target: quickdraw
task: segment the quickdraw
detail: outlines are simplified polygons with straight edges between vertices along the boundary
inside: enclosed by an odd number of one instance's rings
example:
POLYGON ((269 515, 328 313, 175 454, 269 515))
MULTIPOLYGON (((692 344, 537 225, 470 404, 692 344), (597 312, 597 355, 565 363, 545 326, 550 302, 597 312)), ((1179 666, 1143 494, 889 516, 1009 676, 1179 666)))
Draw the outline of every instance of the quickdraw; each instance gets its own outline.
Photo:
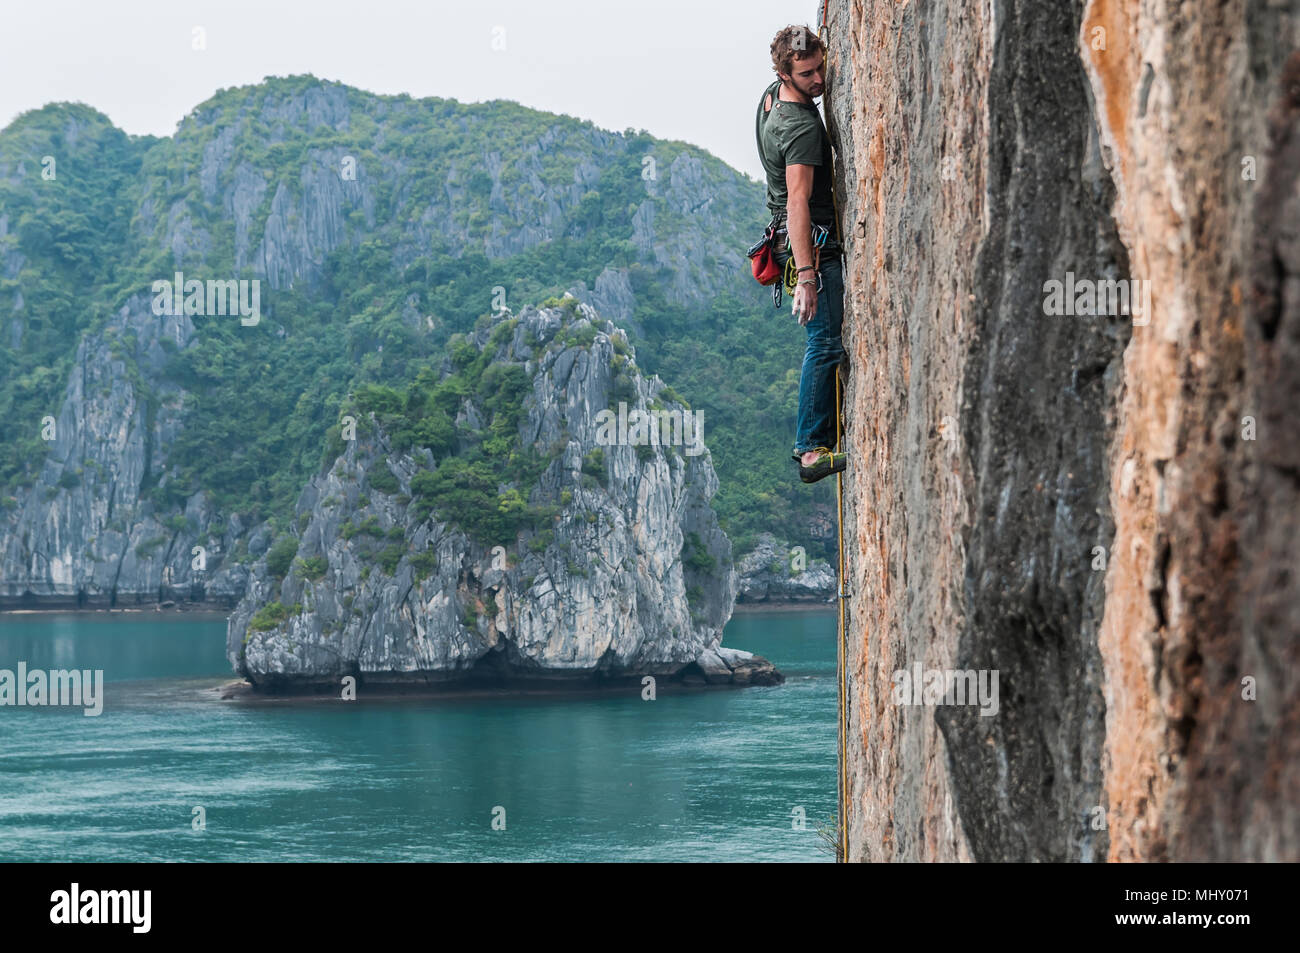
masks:
MULTIPOLYGON (((816 290, 819 295, 823 291, 822 278, 820 270, 820 255, 829 235, 829 231, 825 226, 812 225, 812 242, 814 249, 815 257, 813 270, 817 280, 816 290)), ((797 289, 798 277, 798 272, 793 253, 786 262, 782 285, 792 297, 797 289)), ((774 289, 774 299, 779 307, 780 301, 774 289)))

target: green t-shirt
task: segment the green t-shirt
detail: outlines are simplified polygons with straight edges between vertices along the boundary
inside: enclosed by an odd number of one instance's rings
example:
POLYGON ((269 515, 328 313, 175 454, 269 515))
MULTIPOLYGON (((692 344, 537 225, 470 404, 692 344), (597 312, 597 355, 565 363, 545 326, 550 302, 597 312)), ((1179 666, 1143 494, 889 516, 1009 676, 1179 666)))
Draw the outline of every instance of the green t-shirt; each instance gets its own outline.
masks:
POLYGON ((779 100, 780 80, 776 80, 765 91, 758 104, 756 120, 756 136, 760 158, 766 172, 767 186, 767 205, 774 215, 785 211, 788 199, 785 171, 786 164, 799 164, 815 166, 810 204, 811 223, 832 228, 832 237, 836 237, 835 214, 831 188, 831 147, 829 139, 816 106, 779 100), (769 94, 772 98, 772 108, 764 114, 764 103, 769 94))

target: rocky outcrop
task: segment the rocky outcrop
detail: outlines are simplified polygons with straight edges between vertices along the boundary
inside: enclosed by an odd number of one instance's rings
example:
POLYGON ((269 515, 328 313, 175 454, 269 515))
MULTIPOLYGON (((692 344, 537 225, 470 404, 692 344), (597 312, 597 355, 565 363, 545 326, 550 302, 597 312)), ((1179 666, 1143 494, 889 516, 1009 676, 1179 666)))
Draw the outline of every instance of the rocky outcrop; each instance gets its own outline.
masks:
POLYGON ((834 602, 837 591, 836 569, 824 559, 810 559, 802 547, 792 547, 779 541, 772 533, 760 534, 756 547, 737 562, 738 585, 737 602, 756 605, 767 604, 825 604, 834 602))
POLYGON ((1296 423, 1283 409, 1296 389, 1297 79, 1285 38, 1297 12, 1261 0, 1201 8, 1126 0, 966 7, 831 0, 827 117, 837 152, 837 201, 848 246, 845 344, 853 366, 844 406, 851 465, 845 476, 849 634, 848 819, 850 860, 1296 860, 1300 855, 1297 693, 1296 423), (911 703, 895 674, 921 670, 998 672, 1000 700, 995 715, 971 705, 911 703), (1127 313, 1087 298, 1116 280, 1150 281, 1146 314, 1127 313), (1084 289, 1065 312, 1049 303, 1050 281, 1084 289))
MULTIPOLYGON (((397 453, 376 421, 369 437, 357 436, 326 474, 312 481, 298 502, 297 564, 280 580, 264 557, 255 564, 246 597, 228 620, 228 656, 236 669, 262 690, 336 690, 347 674, 372 689, 431 685, 463 680, 595 682, 649 675, 741 684, 771 684, 782 678, 766 660, 719 645, 737 591, 730 546, 709 504, 718 484, 701 431, 683 428, 678 442, 657 445, 609 441, 600 412, 617 404, 616 374, 631 384, 626 410, 682 412, 662 395, 662 382, 639 374, 624 333, 582 304, 566 324, 567 308, 525 309, 511 324, 494 362, 525 367, 532 384, 517 434, 522 445, 552 455, 535 486, 514 487, 529 504, 553 507, 553 526, 520 536, 510 545, 491 545, 463 529, 457 512, 419 513, 419 478, 441 465, 427 448, 397 453)), ((464 398, 457 423, 473 431, 488 427, 470 399, 464 398)), ((473 341, 487 348, 499 323, 483 328, 473 341)))

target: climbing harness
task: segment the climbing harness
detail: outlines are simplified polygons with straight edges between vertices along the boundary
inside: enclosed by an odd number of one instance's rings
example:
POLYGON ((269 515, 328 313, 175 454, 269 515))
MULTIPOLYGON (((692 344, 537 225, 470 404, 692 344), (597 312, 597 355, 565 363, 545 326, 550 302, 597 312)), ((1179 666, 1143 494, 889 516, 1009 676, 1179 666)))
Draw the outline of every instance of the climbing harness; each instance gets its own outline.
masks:
MULTIPOLYGON (((820 267, 820 256, 830 231, 825 226, 817 225, 812 225, 812 242, 815 254, 815 258, 812 269, 816 278, 816 291, 819 295, 823 289, 820 267)), ((798 277, 798 271, 793 254, 786 261, 784 277, 784 286, 787 293, 793 296, 797 289, 798 277)))
MULTIPOLYGON (((765 229, 763 237, 746 251, 754 278, 762 285, 771 285, 774 306, 779 308, 782 301, 782 290, 793 296, 798 284, 798 271, 793 253, 787 258, 783 272, 781 266, 777 264, 777 242, 782 240, 788 248, 788 232, 780 215, 773 217, 765 229)), ((816 290, 819 295, 822 290, 822 276, 820 270, 820 257, 830 235, 828 227, 814 224, 811 228, 811 237, 815 258, 812 268, 816 277, 816 290)))

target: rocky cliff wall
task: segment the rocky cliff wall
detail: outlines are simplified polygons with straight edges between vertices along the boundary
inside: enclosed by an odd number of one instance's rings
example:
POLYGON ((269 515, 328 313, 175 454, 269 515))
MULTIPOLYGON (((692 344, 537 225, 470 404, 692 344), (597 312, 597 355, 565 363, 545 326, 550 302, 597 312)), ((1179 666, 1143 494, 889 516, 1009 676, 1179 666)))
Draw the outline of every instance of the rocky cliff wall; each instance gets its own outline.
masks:
POLYGON ((192 494, 180 511, 153 503, 148 492, 166 481, 167 451, 180 428, 186 393, 162 377, 168 354, 161 342, 184 349, 195 331, 189 316, 153 315, 147 295, 133 296, 101 329, 81 339, 58 416, 43 421, 42 432, 51 447, 37 480, 0 519, 0 608, 110 608, 178 600, 232 606, 243 594, 247 570, 226 558, 246 532, 238 517, 215 514, 203 493, 192 494))
POLYGON ((1081 45, 1118 194, 1115 217, 1138 276, 1150 281, 1154 300, 1153 334, 1136 335, 1125 355, 1125 389, 1109 471, 1118 538, 1107 579, 1106 614, 1099 641, 1108 679, 1107 788, 1114 859, 1296 860, 1300 855, 1300 740, 1296 731, 1300 642, 1300 549, 1295 538, 1300 509, 1300 423, 1294 412, 1300 375, 1300 3, 1252 2, 1194 5, 1093 0, 1084 11, 1084 37, 1116 37, 1116 43, 1081 45))
POLYGON ((869 860, 1296 859, 1300 852, 1296 746, 1296 425, 1282 410, 1295 388, 1297 170, 1296 4, 1230 3, 1208 9, 1138 2, 945 4, 831 0, 827 116, 837 155, 837 201, 848 248, 845 340, 851 363, 844 414, 851 463, 845 478, 849 633, 849 858, 869 860), (920 669, 998 673, 996 715, 972 705, 907 704, 894 673, 920 669), (1148 281, 1125 310, 1114 281, 1148 281), (1050 281, 1069 287, 1066 314, 1049 302, 1050 281), (1244 676, 1254 678, 1255 701, 1243 700, 1244 676), (1244 417, 1255 418, 1255 440, 1243 439, 1244 417), (1110 290, 1107 308, 1087 295, 1110 290), (1134 313, 1146 288, 1150 309, 1134 313))

